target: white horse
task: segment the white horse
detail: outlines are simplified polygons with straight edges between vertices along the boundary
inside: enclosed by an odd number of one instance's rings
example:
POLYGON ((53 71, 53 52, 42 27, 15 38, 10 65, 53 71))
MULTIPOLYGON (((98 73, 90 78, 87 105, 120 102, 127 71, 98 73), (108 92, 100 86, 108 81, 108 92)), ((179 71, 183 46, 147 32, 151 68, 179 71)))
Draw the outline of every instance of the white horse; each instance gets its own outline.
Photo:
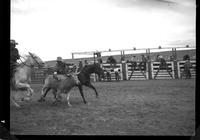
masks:
MULTIPOLYGON (((45 66, 45 64, 38 56, 34 54, 29 52, 29 55, 27 55, 27 59, 16 67, 16 70, 14 74, 13 73, 12 83, 15 90, 25 90, 27 91, 26 94, 27 97, 21 99, 24 100, 30 100, 30 98, 34 91, 33 90, 30 86, 29 84, 31 83, 31 77, 32 69, 37 66, 38 68, 45 66)), ((20 107, 20 105, 16 103, 16 102, 12 95, 10 97, 11 101, 16 105, 14 106, 20 107)))

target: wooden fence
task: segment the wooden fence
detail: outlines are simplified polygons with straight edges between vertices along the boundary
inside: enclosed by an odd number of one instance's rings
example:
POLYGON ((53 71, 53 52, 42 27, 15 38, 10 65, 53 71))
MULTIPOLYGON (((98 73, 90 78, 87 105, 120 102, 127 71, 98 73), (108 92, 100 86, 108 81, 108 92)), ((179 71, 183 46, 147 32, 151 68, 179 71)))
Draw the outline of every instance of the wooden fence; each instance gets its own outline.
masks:
MULTIPOLYGON (((158 79, 173 79, 184 78, 186 77, 181 77, 182 73, 183 73, 185 61, 181 61, 175 62, 177 61, 170 61, 172 62, 167 62, 167 63, 169 70, 160 70, 158 73, 158 67, 159 69, 160 62, 150 62, 146 63, 146 69, 140 69, 137 67, 133 72, 133 70, 130 63, 124 63, 126 62, 116 64, 114 67, 114 68, 119 70, 120 80, 139 80, 158 79)), ((53 73, 53 71, 52 69, 48 69, 42 68, 44 69, 33 69, 32 76, 32 83, 43 83, 46 76, 53 73)), ((104 63, 103 62, 102 67, 111 73, 111 80, 113 81, 115 80, 115 76, 114 72, 111 67, 110 64, 104 63)), ((196 60, 191 60, 192 67, 190 69, 192 77, 190 78, 195 78, 196 76, 196 60)), ((94 82, 98 81, 98 76, 94 74, 91 74, 91 81, 94 82)))

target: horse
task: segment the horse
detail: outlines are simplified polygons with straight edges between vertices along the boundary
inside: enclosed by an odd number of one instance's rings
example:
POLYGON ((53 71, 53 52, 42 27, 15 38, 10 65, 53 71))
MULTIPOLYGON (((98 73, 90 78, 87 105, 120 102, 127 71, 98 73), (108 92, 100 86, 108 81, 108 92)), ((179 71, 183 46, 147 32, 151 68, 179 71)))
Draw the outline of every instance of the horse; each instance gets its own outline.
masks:
MULTIPOLYGON (((45 66, 45 64, 38 56, 34 54, 29 52, 29 55, 25 56, 27 57, 26 60, 18 65, 17 66, 14 71, 13 76, 11 79, 11 90, 23 90, 27 91, 26 98, 23 97, 21 100, 30 100, 30 98, 32 95, 34 91, 33 90, 30 86, 29 84, 31 83, 31 77, 32 69, 37 66, 40 68, 41 67, 45 66)), ((16 107, 20 107, 20 105, 16 103, 16 102, 13 97, 10 96, 11 101, 13 102, 16 107)))
POLYGON ((83 85, 88 87, 94 90, 96 95, 96 98, 98 98, 98 93, 94 86, 91 84, 90 79, 90 74, 95 73, 100 77, 100 78, 104 76, 103 70, 100 65, 101 64, 95 63, 93 64, 85 65, 82 69, 77 75, 78 79, 80 82, 78 85, 73 78, 70 78, 64 75, 57 75, 61 80, 59 81, 54 79, 53 76, 54 75, 50 75, 45 79, 45 83, 42 89, 41 94, 41 98, 37 101, 41 102, 45 101, 45 98, 49 90, 50 91, 52 88, 52 93, 54 94, 54 98, 57 100, 53 103, 59 102, 61 98, 60 94, 63 93, 67 94, 67 98, 68 106, 71 106, 69 99, 70 96, 69 91, 74 87, 78 87, 80 93, 82 97, 84 103, 87 104, 87 102, 85 99, 83 92, 83 85))

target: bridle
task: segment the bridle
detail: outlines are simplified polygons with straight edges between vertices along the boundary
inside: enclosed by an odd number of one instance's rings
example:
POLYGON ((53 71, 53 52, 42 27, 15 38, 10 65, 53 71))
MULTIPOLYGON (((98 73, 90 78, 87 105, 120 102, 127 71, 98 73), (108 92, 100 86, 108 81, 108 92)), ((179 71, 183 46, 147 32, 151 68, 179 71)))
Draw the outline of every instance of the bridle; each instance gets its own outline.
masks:
POLYGON ((35 58, 32 53, 29 52, 30 55, 37 64, 40 69, 42 66, 35 58))
MULTIPOLYGON (((32 53, 29 52, 30 56, 31 56, 38 66, 40 69, 42 66, 35 58, 32 53)), ((19 60, 23 63, 22 64, 28 67, 33 68, 35 66, 33 65, 28 65, 21 60, 21 58, 22 58, 26 59, 24 57, 20 55, 20 56, 19 60)))

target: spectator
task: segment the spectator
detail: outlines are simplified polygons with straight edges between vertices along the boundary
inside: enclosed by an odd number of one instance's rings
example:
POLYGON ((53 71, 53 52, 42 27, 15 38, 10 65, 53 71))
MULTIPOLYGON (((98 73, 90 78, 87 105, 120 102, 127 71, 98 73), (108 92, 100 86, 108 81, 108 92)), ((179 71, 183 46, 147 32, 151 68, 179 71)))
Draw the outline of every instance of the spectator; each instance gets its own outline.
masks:
POLYGON ((143 69, 145 72, 146 70, 146 64, 148 60, 146 56, 142 54, 141 57, 142 55, 142 62, 140 62, 139 67, 141 71, 143 69))
POLYGON ((160 57, 159 53, 156 57, 155 61, 159 62, 160 60, 159 56, 160 57))
POLYGON ((113 56, 109 56, 107 60, 107 63, 110 63, 111 68, 114 69, 115 66, 117 62, 116 61, 114 57, 113 56))
POLYGON ((98 57, 97 60, 99 64, 102 64, 102 58, 100 57, 98 57))
POLYGON ((192 59, 195 60, 196 60, 196 55, 193 55, 192 59))
POLYGON ((172 54, 169 58, 169 61, 173 61, 174 60, 172 54))
POLYGON ((185 62, 184 66, 184 70, 181 76, 181 79, 183 75, 184 76, 185 74, 186 79, 190 78, 189 79, 191 78, 191 74, 190 69, 192 66, 191 62, 190 61, 189 57, 185 57, 184 59, 186 59, 185 62))
POLYGON ((162 55, 160 55, 158 56, 158 60, 160 63, 160 69, 166 69, 167 68, 167 64, 165 59, 164 59, 162 55))
POLYGON ((83 66, 83 64, 81 60, 79 62, 78 68, 78 72, 80 72, 82 70, 83 66))
POLYGON ((85 65, 88 65, 89 64, 87 60, 84 60, 85 65))
POLYGON ((186 60, 190 60, 190 56, 186 54, 186 55, 183 56, 183 60, 186 61, 186 60))
POLYGON ((125 61, 125 55, 122 55, 121 58, 121 62, 125 61))
POLYGON ((131 58, 131 62, 130 60, 131 64, 132 71, 133 70, 135 70, 137 66, 137 63, 136 56, 133 55, 131 58))
POLYGON ((154 77, 154 79, 155 79, 157 75, 160 70, 167 70, 167 71, 171 77, 173 77, 171 73, 171 70, 169 69, 165 59, 160 55, 157 55, 156 61, 160 62, 159 68, 158 69, 154 77))
POLYGON ((116 62, 115 58, 113 56, 109 56, 107 60, 107 63, 110 63, 115 64, 116 62))

